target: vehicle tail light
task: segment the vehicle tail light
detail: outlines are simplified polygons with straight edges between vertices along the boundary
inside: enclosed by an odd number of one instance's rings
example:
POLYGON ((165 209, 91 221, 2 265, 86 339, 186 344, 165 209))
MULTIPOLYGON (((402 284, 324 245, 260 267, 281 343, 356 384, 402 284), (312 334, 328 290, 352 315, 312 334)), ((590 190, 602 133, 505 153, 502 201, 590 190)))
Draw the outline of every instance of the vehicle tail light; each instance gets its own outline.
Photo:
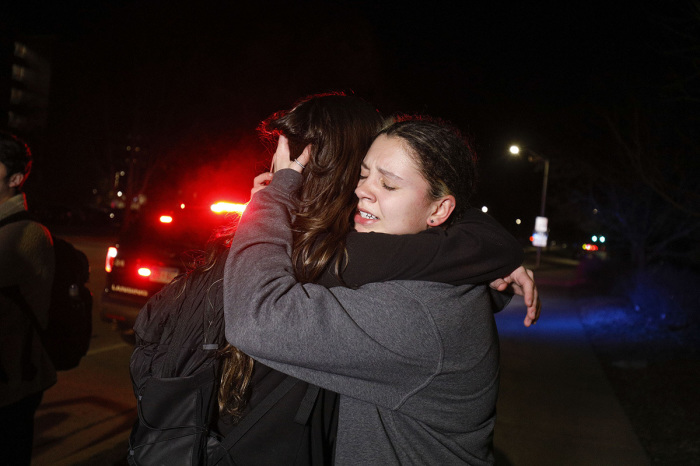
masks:
POLYGON ((591 244, 583 244, 582 248, 587 251, 596 251, 599 249, 597 245, 591 244))
POLYGON ((231 203, 229 202, 221 201, 215 203, 211 205, 212 212, 219 214, 236 212, 237 213, 243 213, 246 207, 246 204, 231 203))
POLYGON ((172 223, 173 219, 172 216, 166 215, 162 215, 159 219, 161 223, 165 223, 167 224, 172 223))
POLYGON ((107 252, 105 264, 105 269, 107 273, 111 272, 113 268, 114 261, 117 255, 117 248, 115 247, 109 247, 107 252))
POLYGON ((140 276, 147 277, 149 277, 151 274, 152 273, 150 269, 146 267, 140 267, 137 272, 140 276))

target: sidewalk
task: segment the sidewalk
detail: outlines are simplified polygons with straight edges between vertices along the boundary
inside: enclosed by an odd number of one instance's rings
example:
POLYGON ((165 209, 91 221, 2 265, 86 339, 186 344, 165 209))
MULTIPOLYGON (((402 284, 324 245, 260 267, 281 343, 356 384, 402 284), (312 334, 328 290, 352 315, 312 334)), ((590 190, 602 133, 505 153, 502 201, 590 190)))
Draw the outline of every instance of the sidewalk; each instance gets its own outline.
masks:
POLYGON ((536 275, 543 304, 542 317, 534 327, 525 328, 522 323, 525 311, 521 298, 515 298, 508 308, 496 316, 501 345, 501 377, 495 440, 497 465, 539 465, 649 465, 649 459, 634 432, 631 424, 620 405, 586 336, 580 320, 575 300, 569 297, 569 287, 575 284, 576 274, 573 268, 554 270, 545 266, 536 275))
MULTIPOLYGON (((570 290, 579 280, 574 267, 561 263, 546 263, 535 273, 543 304, 542 316, 534 327, 525 328, 522 323, 525 313, 521 298, 516 297, 504 311, 496 315, 501 347, 501 376, 497 420, 495 432, 496 465, 503 466, 649 465, 649 460, 619 403, 587 339, 579 317, 576 301, 570 297, 570 290)), ((37 461, 33 464, 58 464, 68 466, 124 466, 128 431, 76 452, 62 461, 37 461)))

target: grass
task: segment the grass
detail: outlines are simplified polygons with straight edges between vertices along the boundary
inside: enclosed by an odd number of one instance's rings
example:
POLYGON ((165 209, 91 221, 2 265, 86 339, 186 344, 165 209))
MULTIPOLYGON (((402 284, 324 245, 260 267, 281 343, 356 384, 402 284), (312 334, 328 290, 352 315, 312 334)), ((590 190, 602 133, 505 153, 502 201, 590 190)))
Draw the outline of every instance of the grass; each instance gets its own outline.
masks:
POLYGON ((600 277, 617 276, 604 296, 591 292, 602 288, 598 282, 579 292, 581 318, 590 341, 621 403, 653 465, 679 465, 700 464, 700 315, 700 290, 696 288, 700 281, 690 273, 666 267, 641 272, 611 274, 603 272, 600 277))

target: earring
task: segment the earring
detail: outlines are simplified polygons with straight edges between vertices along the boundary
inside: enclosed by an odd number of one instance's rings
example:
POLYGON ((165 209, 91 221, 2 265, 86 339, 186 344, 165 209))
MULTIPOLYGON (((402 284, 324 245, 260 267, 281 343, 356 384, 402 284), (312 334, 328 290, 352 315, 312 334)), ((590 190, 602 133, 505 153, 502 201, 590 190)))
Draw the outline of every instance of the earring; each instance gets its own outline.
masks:
POLYGON ((434 220, 432 218, 430 221, 430 224, 434 224, 434 220))

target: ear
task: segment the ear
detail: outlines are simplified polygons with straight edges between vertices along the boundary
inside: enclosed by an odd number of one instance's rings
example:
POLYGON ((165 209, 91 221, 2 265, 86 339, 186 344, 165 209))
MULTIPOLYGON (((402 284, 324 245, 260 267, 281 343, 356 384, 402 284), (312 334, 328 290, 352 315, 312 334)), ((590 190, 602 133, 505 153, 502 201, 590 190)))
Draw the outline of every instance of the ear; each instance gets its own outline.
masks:
POLYGON ((21 185, 25 175, 22 173, 13 173, 9 178, 9 187, 13 188, 17 188, 21 185))
POLYGON ((449 217, 453 211, 456 205, 456 202, 454 196, 448 195, 437 200, 432 203, 432 214, 428 217, 427 222, 428 227, 434 227, 443 224, 449 217))

